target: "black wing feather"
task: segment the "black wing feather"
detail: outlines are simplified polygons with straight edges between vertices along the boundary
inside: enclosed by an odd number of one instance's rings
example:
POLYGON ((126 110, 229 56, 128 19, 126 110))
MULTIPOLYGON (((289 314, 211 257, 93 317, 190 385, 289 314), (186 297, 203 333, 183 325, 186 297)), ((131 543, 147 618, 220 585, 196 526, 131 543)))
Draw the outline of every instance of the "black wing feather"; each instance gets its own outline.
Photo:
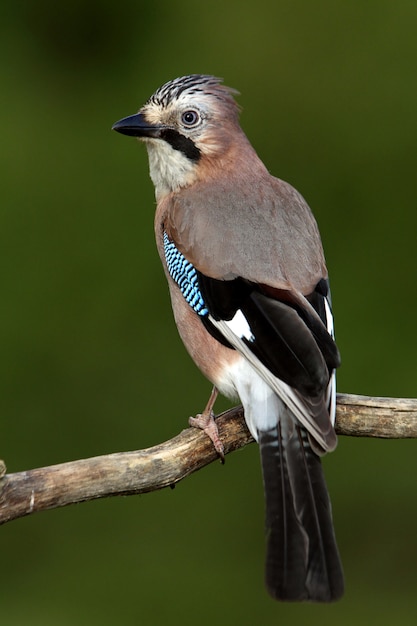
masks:
MULTIPOLYGON (((304 395, 312 398, 325 392, 329 379, 329 374, 340 364, 339 354, 335 343, 324 324, 325 320, 324 292, 323 281, 319 282, 319 288, 311 299, 311 305, 306 301, 304 307, 296 301, 276 299, 262 292, 262 287, 241 278, 225 281, 210 278, 198 272, 199 287, 206 305, 215 320, 231 320, 239 308, 245 316, 254 336, 254 341, 243 340, 265 366, 276 376, 304 395)), ((215 338, 228 345, 219 335, 207 319, 205 325, 215 338)))

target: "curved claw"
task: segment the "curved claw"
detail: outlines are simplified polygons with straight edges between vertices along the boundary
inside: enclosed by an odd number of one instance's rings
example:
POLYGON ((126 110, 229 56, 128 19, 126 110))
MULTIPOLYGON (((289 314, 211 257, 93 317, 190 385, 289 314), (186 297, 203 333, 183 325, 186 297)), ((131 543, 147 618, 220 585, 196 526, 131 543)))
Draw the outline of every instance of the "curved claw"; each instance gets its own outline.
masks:
POLYGON ((216 424, 213 411, 209 411, 208 413, 204 412, 194 417, 189 417, 189 426, 202 429, 211 440, 223 464, 225 461, 224 447, 219 436, 218 428, 216 424))

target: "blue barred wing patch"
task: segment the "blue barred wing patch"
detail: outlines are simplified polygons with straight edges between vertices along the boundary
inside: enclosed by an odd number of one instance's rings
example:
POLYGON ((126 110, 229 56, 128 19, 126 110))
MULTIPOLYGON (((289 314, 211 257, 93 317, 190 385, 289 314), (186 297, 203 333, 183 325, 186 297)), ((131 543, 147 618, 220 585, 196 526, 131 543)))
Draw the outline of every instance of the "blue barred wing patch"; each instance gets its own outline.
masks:
POLYGON ((180 253, 173 242, 169 240, 168 235, 164 231, 164 250, 167 266, 169 273, 180 289, 186 301, 198 315, 203 316, 209 315, 207 309, 199 288, 197 272, 193 265, 180 253))

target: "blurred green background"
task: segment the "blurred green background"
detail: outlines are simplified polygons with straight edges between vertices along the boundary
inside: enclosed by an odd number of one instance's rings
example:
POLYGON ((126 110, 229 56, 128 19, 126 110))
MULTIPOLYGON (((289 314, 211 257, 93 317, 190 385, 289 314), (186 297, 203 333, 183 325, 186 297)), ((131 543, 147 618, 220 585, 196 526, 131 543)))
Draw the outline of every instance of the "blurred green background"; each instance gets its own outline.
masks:
MULTIPOLYGON (((113 122, 133 112, 166 80, 192 72, 214 73, 241 92, 242 125, 271 172, 292 183, 305 195, 319 222, 331 275, 338 341, 343 361, 338 380, 339 390, 370 395, 417 396, 416 309, 417 3, 409 1, 272 0, 196 3, 189 0, 134 2, 28 0, 2 4, 0 25, 1 119, 1 195, 0 454, 11 472, 106 453, 147 447, 172 437, 186 426, 187 417, 202 409, 211 388, 191 362, 175 332, 165 280, 153 241, 154 198, 144 146, 110 131, 113 122)), ((263 500, 257 447, 252 445, 186 480, 176 488, 140 497, 110 499, 47 512, 7 524, 0 529, 0 623, 6 626, 178 624, 322 624, 415 624, 417 619, 417 535, 416 442, 341 439, 336 453, 324 459, 339 543, 346 574, 346 598, 332 606, 289 605, 272 602, 263 588, 263 500)))

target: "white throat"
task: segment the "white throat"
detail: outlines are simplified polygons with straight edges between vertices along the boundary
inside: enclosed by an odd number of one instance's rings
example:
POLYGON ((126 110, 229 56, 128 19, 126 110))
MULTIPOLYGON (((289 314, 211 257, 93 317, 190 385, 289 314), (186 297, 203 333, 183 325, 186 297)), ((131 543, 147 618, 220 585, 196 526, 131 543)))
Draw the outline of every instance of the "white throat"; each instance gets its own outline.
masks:
POLYGON ((169 144, 164 141, 152 139, 146 139, 146 146, 148 151, 150 176, 155 187, 156 198, 159 200, 165 195, 173 191, 176 191, 193 183, 197 177, 196 168, 196 164, 189 159, 180 151, 175 149, 169 144))

